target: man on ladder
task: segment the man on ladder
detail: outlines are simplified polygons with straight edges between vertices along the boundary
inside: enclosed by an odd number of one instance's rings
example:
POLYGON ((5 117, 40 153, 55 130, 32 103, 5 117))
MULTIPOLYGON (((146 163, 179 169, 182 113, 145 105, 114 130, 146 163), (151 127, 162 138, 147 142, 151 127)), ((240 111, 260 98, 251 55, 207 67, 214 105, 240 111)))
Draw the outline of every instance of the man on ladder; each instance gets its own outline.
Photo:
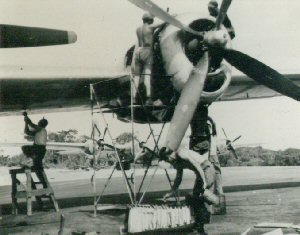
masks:
POLYGON ((33 161, 33 167, 37 169, 37 176, 45 189, 47 186, 44 178, 42 173, 43 169, 43 159, 45 155, 46 152, 47 134, 46 128, 48 124, 48 121, 44 118, 39 121, 37 125, 33 123, 29 117, 28 117, 26 112, 23 113, 24 117, 25 127, 24 131, 26 135, 32 136, 34 140, 34 144, 32 145, 28 145, 22 146, 22 150, 24 154, 27 158, 31 158, 33 161))

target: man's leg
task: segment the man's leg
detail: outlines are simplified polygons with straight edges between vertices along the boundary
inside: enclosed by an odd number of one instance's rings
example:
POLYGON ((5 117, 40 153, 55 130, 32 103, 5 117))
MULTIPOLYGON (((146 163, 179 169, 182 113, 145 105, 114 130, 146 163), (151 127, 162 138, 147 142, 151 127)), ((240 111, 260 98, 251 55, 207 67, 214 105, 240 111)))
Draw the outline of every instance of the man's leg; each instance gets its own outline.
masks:
POLYGON ((146 64, 144 67, 144 84, 146 88, 146 102, 144 103, 149 104, 153 103, 152 102, 151 89, 151 67, 153 67, 149 64, 146 64))
POLYGON ((215 192, 217 195, 221 195, 223 194, 222 179, 221 169, 216 165, 214 164, 216 174, 215 172, 215 192))
POLYGON ((141 79, 142 67, 140 56, 140 48, 136 48, 134 54, 134 66, 132 66, 132 71, 133 85, 134 87, 133 91, 132 96, 134 103, 137 103, 137 100, 140 98, 138 93, 139 91, 139 84, 141 79))
POLYGON ((209 159, 214 167, 215 172, 214 189, 214 193, 219 197, 219 201, 220 201, 219 205, 213 206, 213 212, 211 212, 215 215, 219 215, 226 214, 226 199, 223 190, 222 184, 222 180, 221 167, 217 155, 211 155, 209 159))
POLYGON ((204 193, 203 184, 204 183, 201 177, 196 177, 196 178, 193 190, 193 194, 190 199, 192 201, 190 201, 192 208, 194 216, 195 224, 195 229, 201 234, 205 234, 204 227, 204 225, 209 223, 210 221, 210 213, 205 205, 205 198, 201 195, 204 193))
POLYGON ((26 145, 21 147, 23 153, 25 157, 25 158, 21 159, 20 164, 21 166, 26 167, 32 167, 34 165, 33 160, 34 162, 34 157, 33 157, 35 152, 34 150, 34 146, 32 145, 26 145))
POLYGON ((152 48, 148 47, 147 48, 143 48, 141 57, 143 62, 142 78, 142 82, 141 80, 140 83, 145 85, 146 91, 146 99, 145 103, 146 105, 150 105, 153 103, 152 100, 151 77, 152 79, 152 60, 153 62, 152 53, 152 48))
POLYGON ((214 154, 210 154, 209 159, 209 160, 212 164, 215 170, 215 190, 214 190, 217 195, 221 195, 223 194, 222 181, 221 167, 219 161, 218 156, 214 154))
POLYGON ((43 167, 43 159, 45 155, 46 151, 46 148, 43 146, 36 146, 36 156, 37 156, 34 160, 34 167, 37 169, 36 174, 40 182, 42 183, 44 189, 45 187, 46 189, 47 185, 42 172, 43 172, 44 168, 43 167))
POLYGON ((199 153, 199 154, 203 154, 209 151, 209 136, 207 124, 208 116, 208 106, 206 105, 198 105, 198 106, 193 116, 192 120, 190 124, 191 128, 190 145, 190 149, 195 151, 199 153))
POLYGON ((139 85, 140 76, 136 75, 133 77, 133 85, 134 85, 132 94, 133 102, 134 103, 136 104, 138 99, 137 97, 139 97, 138 93, 138 89, 139 85))

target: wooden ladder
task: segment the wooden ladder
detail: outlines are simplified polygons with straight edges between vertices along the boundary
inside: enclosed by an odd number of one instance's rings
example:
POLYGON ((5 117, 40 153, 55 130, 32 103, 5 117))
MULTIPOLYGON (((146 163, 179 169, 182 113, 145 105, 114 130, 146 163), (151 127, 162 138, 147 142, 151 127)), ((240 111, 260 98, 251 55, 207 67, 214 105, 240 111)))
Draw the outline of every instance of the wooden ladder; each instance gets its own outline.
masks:
POLYGON ((11 174, 12 182, 12 191, 11 195, 12 199, 12 214, 17 215, 19 207, 17 202, 18 198, 26 198, 27 206, 27 214, 28 216, 32 215, 32 197, 36 197, 36 200, 39 205, 42 206, 42 202, 41 198, 45 197, 50 199, 57 213, 59 210, 58 204, 55 198, 53 189, 52 188, 43 169, 38 169, 34 168, 24 168, 12 169, 8 172, 11 174), (17 174, 26 174, 26 185, 23 185, 17 178, 17 174), (32 177, 32 173, 34 173, 38 176, 39 182, 35 182, 32 177), (43 188, 37 188, 37 184, 42 184, 43 188), (18 185, 21 185, 23 189, 18 191, 18 185), (39 180, 42 176, 43 180, 39 180))

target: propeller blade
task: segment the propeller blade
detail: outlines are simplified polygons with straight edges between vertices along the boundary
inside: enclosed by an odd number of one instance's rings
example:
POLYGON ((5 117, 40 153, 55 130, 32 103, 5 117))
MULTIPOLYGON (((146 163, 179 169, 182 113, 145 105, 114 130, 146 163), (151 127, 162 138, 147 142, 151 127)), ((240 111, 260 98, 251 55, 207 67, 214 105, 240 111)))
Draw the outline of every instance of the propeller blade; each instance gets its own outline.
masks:
POLYGON ((227 141, 228 139, 228 138, 224 129, 222 127, 222 130, 224 134, 224 135, 226 138, 227 141))
POLYGON ((223 22, 225 18, 230 5, 232 1, 233 0, 223 0, 220 8, 219 13, 216 20, 216 26, 217 30, 219 30, 221 25, 223 22))
POLYGON ((291 81, 273 69, 259 61, 241 52, 231 49, 223 49, 223 55, 226 60, 235 67, 251 78, 264 85, 284 95, 292 98, 300 102, 300 87, 299 87, 291 81))
POLYGON ((199 36, 203 36, 203 33, 198 32, 190 28, 182 23, 165 11, 158 6, 150 0, 128 0, 132 3, 143 10, 147 11, 151 14, 165 22, 166 22, 172 25, 188 32, 199 36))
POLYGON ((237 137, 232 141, 230 142, 232 143, 236 141, 242 137, 242 135, 241 135, 237 137))
POLYGON ((233 154, 236 159, 238 159, 238 157, 235 150, 231 144, 230 146, 230 150, 233 154))
POLYGON ((208 57, 208 52, 205 52, 203 56, 199 61, 192 72, 188 80, 184 86, 180 97, 174 112, 170 125, 166 139, 165 147, 174 151, 177 150, 182 140, 195 111, 200 99, 204 86, 208 71, 208 64, 209 66, 208 57))
POLYGON ((46 28, 28 27, 24 26, 10 25, 0 24, 0 48, 8 48, 29 47, 33 47, 46 46, 68 44, 75 43, 77 39, 75 32, 62 30, 50 29, 46 28))

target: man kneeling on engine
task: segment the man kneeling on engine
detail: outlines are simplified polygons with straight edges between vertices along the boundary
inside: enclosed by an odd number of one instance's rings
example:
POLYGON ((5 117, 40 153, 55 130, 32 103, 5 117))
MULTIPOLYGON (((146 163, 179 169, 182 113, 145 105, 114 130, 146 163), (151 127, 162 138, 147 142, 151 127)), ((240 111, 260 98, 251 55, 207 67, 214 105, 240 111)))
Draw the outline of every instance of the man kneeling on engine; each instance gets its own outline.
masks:
POLYGON ((176 177, 173 185, 171 191, 164 196, 164 199, 167 199, 168 197, 175 196, 178 189, 181 183, 184 169, 188 169, 193 171, 196 176, 192 196, 187 196, 187 203, 192 207, 195 221, 195 229, 201 234, 205 234, 204 229, 204 224, 210 223, 211 207, 212 204, 219 205, 220 201, 219 197, 212 192, 214 192, 215 174, 215 169, 211 163, 208 159, 208 154, 201 155, 194 151, 182 148, 175 152, 171 153, 167 153, 165 149, 162 149, 160 154, 161 158, 160 165, 165 168, 169 162, 177 171, 176 177))

